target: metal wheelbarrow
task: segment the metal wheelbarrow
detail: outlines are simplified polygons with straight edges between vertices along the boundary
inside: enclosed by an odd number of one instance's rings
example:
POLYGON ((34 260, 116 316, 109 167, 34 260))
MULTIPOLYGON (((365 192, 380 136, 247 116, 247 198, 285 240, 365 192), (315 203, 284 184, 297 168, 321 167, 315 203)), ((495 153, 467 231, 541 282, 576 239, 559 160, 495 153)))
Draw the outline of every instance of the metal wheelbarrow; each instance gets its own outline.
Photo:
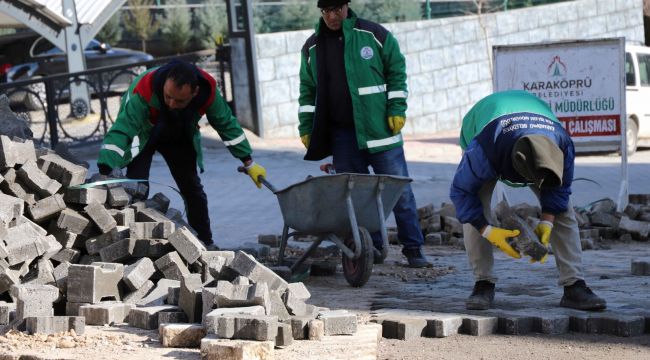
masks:
POLYGON ((387 175, 375 175, 344 173, 340 174, 311 177, 279 191, 263 177, 261 182, 277 196, 284 222, 278 261, 283 264, 285 250, 290 237, 311 235, 317 238, 300 258, 290 268, 293 273, 316 249, 323 241, 328 240, 335 244, 342 251, 342 267, 345 278, 351 286, 360 287, 366 283, 371 275, 375 256, 387 256, 388 240, 385 221, 400 197, 403 189, 412 179, 404 177, 387 175), (383 243, 383 255, 376 251, 370 234, 380 230, 383 243))

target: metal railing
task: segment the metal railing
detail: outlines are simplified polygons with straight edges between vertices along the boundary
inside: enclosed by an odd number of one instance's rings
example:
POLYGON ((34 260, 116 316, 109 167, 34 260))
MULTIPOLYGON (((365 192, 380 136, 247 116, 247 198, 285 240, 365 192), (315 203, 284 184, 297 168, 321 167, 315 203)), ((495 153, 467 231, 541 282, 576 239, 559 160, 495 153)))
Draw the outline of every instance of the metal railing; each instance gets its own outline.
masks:
POLYGON ((55 147, 58 142, 62 141, 73 147, 101 141, 118 114, 121 97, 136 76, 147 69, 165 64, 173 59, 183 59, 199 66, 215 77, 221 92, 230 105, 232 100, 229 47, 225 46, 215 50, 207 50, 169 57, 159 58, 149 61, 97 68, 81 72, 60 74, 20 81, 0 84, 0 94, 5 94, 10 98, 12 111, 27 121, 34 135, 34 141, 44 146, 55 147), (72 83, 86 85, 91 96, 89 108, 83 110, 84 102, 69 102, 69 88, 72 83))

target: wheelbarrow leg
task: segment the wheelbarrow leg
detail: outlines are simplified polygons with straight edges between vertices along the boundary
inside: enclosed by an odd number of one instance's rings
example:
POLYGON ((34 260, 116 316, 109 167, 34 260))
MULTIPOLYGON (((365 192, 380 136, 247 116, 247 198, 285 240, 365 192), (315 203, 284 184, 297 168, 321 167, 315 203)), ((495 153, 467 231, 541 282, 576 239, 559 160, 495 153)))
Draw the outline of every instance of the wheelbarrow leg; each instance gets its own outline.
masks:
POLYGON ((359 229, 353 204, 351 194, 352 190, 354 187, 354 177, 350 176, 348 180, 348 188, 346 192, 346 202, 349 220, 350 220, 351 230, 355 246, 354 251, 354 255, 353 259, 359 258, 361 251, 361 240, 359 234, 359 229))
MULTIPOLYGON (((385 187, 384 178, 381 178, 377 185, 376 196, 376 200, 378 212, 379 216, 380 230, 382 241, 382 249, 380 254, 378 254, 382 260, 386 257, 388 250, 388 237, 386 229, 384 208, 383 207, 382 192, 385 187)), ((377 250, 376 254, 380 252, 377 250)))
POLYGON ((283 231, 280 246, 278 257, 278 266, 283 266, 284 259, 284 255, 286 248, 288 240, 288 235, 289 229, 288 225, 284 224, 283 231))
POLYGON ((292 273, 310 256, 321 243, 325 238, 319 236, 317 240, 315 240, 305 252, 290 268, 290 269, 292 273))

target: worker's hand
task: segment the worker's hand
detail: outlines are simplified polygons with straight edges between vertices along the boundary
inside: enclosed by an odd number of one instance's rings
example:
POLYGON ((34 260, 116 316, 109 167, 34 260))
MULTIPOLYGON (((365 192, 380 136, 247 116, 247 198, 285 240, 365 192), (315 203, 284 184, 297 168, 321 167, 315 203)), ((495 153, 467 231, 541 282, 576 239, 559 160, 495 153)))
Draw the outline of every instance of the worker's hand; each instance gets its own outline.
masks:
POLYGON ((262 183, 260 179, 260 176, 264 178, 266 177, 266 172, 265 168, 258 164, 254 162, 249 163, 251 164, 245 166, 246 172, 251 178, 257 187, 260 188, 262 187, 262 183))
POLYGON ((301 141, 305 147, 306 148, 308 148, 310 143, 310 135, 308 134, 301 136, 301 141))
POLYGON ((388 119, 388 124, 390 129, 392 130, 393 134, 396 134, 400 132, 404 125, 406 120, 405 117, 401 116, 389 116, 388 119))
MULTIPOLYGON (((535 233, 539 238, 541 243, 547 248, 550 241, 550 237, 553 227, 553 223, 550 221, 541 220, 538 224, 535 229, 535 233)), ((542 264, 546 262, 548 254, 538 261, 542 264)), ((532 258, 531 263, 535 262, 532 258)))
POLYGON ((512 246, 508 244, 507 239, 509 238, 518 236, 520 234, 519 230, 509 230, 491 226, 492 225, 488 225, 482 233, 482 236, 495 246, 508 255, 512 257, 518 259, 522 257, 512 246))

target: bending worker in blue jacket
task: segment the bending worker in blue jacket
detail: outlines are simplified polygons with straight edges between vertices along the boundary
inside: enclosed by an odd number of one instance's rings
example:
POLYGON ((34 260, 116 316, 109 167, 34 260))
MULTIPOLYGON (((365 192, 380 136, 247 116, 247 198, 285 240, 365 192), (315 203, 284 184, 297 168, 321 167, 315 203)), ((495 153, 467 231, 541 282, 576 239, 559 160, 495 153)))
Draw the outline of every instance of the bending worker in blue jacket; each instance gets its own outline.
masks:
POLYGON ((493 245, 512 257, 519 258, 520 254, 510 246, 506 240, 519 234, 519 230, 507 230, 491 225, 490 201, 497 179, 511 186, 528 185, 540 200, 542 211, 541 221, 534 230, 544 245, 551 244, 560 276, 559 283, 565 289, 559 306, 585 310, 603 310, 607 303, 591 291, 585 284, 582 267, 582 252, 578 226, 570 198, 574 167, 574 146, 572 140, 546 103, 526 91, 506 91, 492 94, 479 101, 463 119, 460 140, 464 153, 452 183, 450 196, 456 208, 458 219, 463 223, 464 241, 469 260, 476 280, 472 294, 466 302, 467 309, 482 310, 490 308, 493 300, 496 279, 493 269, 493 245))

